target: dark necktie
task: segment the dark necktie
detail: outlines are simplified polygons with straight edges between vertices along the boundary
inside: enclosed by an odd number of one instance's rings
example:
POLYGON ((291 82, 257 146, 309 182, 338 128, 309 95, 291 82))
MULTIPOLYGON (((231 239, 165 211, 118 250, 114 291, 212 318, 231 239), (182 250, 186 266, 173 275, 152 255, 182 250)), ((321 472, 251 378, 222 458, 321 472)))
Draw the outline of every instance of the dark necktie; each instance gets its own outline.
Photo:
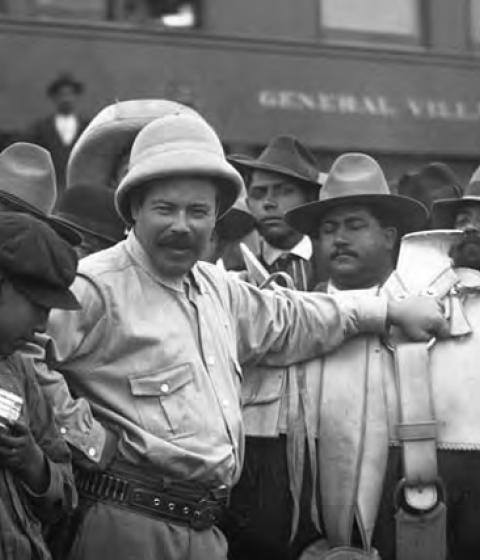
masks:
POLYGON ((308 290, 309 270, 309 263, 300 257, 293 254, 289 253, 279 257, 273 264, 271 267, 271 272, 285 272, 291 277, 297 290, 306 291, 308 290))

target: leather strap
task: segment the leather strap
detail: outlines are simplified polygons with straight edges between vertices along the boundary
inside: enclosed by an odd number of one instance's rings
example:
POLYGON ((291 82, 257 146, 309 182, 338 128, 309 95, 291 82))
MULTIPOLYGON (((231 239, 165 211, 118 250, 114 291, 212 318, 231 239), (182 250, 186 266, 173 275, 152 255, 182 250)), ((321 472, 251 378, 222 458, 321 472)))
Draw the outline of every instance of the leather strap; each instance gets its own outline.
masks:
MULTIPOLYGON (((436 427, 430 378, 428 345, 423 343, 401 343, 394 349, 398 394, 400 409, 400 422, 397 427, 397 435, 402 445, 405 482, 407 488, 416 487, 434 486, 438 476, 436 448, 436 427)), ((417 503, 408 503, 412 507, 418 508, 417 503)), ((406 495, 407 503, 411 497, 407 491, 406 495)), ((427 506, 423 509, 434 507, 434 503, 427 506)))
POLYGON ((436 428, 430 372, 429 350, 432 345, 424 343, 400 343, 394 350, 395 366, 398 394, 400 421, 397 427, 397 436, 401 443, 403 460, 404 478, 399 486, 406 508, 401 505, 397 507, 396 518, 396 559, 401 560, 446 560, 446 507, 438 493, 438 476, 436 442, 436 428))

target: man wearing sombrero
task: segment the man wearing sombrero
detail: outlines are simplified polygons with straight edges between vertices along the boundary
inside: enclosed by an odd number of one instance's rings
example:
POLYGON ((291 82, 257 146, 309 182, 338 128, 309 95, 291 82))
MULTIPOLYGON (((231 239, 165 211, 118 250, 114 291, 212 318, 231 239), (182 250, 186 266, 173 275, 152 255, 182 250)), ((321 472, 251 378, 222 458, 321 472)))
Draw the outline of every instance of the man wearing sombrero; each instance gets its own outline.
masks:
POLYGON ((233 156, 228 159, 240 170, 249 172, 250 178, 247 184, 248 205, 257 223, 257 227, 261 237, 259 259, 269 272, 287 272, 292 278, 297 289, 310 290, 322 277, 321 266, 314 253, 315 249, 310 238, 293 229, 284 219, 286 212, 298 206, 316 199, 320 188, 318 164, 312 153, 296 139, 290 136, 278 136, 273 139, 257 159, 233 156))
POLYGON ((451 255, 456 266, 466 267, 480 270, 480 168, 476 169, 466 187, 462 198, 452 198, 439 200, 433 204, 432 217, 433 227, 440 229, 456 229, 464 231, 464 235, 460 241, 452 247, 451 255))
MULTIPOLYGON (((303 440, 316 434, 316 410, 319 396, 312 391, 307 395, 300 382, 296 388, 289 369, 260 368, 262 372, 245 369, 243 389, 244 418, 247 436, 245 470, 232 495, 232 510, 227 528, 232 540, 235 560, 259 560, 263 558, 295 559, 301 551, 321 534, 318 513, 312 510, 312 457, 307 448, 302 451, 303 440), (292 397, 298 398, 304 415, 291 413, 292 397), (305 431, 300 420, 305 419, 305 431)), ((423 227, 427 218, 426 208, 414 200, 390 194, 385 177, 377 162, 367 155, 352 153, 342 155, 335 161, 319 194, 319 200, 296 208, 286 214, 286 223, 302 234, 319 239, 320 258, 324 264, 329 293, 345 290, 367 290, 375 295, 393 270, 397 236, 423 227)), ((308 372, 308 379, 318 379, 318 367, 312 362, 308 372)), ((311 386, 319 388, 314 381, 311 386)))
POLYGON ((82 461, 77 483, 83 506, 78 530, 69 560, 140 558, 144 560, 225 560, 227 553, 226 541, 216 526, 231 489, 239 478, 244 452, 244 435, 239 398, 242 363, 257 361, 281 365, 323 353, 357 332, 384 332, 386 320, 397 324, 413 338, 427 339, 445 326, 438 304, 424 297, 397 303, 370 296, 338 300, 325 294, 263 292, 210 264, 198 261, 213 231, 215 220, 233 205, 243 186, 242 178, 226 160, 218 136, 200 116, 172 111, 146 125, 133 142, 128 171, 116 191, 116 209, 131 230, 126 241, 83 259, 73 289, 83 308, 77 312, 51 314, 49 329, 56 372, 39 364, 44 390, 53 404, 60 430, 82 461))

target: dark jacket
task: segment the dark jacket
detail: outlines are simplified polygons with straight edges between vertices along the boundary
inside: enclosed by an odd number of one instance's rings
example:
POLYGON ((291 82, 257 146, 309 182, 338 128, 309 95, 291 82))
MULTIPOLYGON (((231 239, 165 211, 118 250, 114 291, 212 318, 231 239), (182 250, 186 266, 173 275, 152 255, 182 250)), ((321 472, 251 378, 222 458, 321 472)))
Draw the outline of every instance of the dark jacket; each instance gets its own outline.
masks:
POLYGON ((50 560, 51 556, 43 539, 42 532, 45 526, 59 518, 63 513, 71 510, 76 503, 76 493, 70 463, 70 452, 65 442, 56 429, 52 413, 45 400, 37 381, 30 359, 17 353, 0 361, 0 387, 21 396, 24 400, 21 418, 30 428, 34 437, 46 456, 50 473, 50 485, 43 495, 35 495, 9 470, 0 467, 0 556, 1 560, 50 560))

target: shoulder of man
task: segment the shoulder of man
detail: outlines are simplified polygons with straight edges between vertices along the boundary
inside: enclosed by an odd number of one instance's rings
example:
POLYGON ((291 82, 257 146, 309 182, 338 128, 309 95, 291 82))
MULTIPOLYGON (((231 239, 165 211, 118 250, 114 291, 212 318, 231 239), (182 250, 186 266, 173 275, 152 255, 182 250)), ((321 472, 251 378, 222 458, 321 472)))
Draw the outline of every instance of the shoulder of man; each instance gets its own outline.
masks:
POLYGON ((91 278, 99 278, 105 274, 121 271, 133 264, 125 248, 125 242, 123 241, 113 246, 85 257, 80 260, 78 266, 78 272, 91 278))

